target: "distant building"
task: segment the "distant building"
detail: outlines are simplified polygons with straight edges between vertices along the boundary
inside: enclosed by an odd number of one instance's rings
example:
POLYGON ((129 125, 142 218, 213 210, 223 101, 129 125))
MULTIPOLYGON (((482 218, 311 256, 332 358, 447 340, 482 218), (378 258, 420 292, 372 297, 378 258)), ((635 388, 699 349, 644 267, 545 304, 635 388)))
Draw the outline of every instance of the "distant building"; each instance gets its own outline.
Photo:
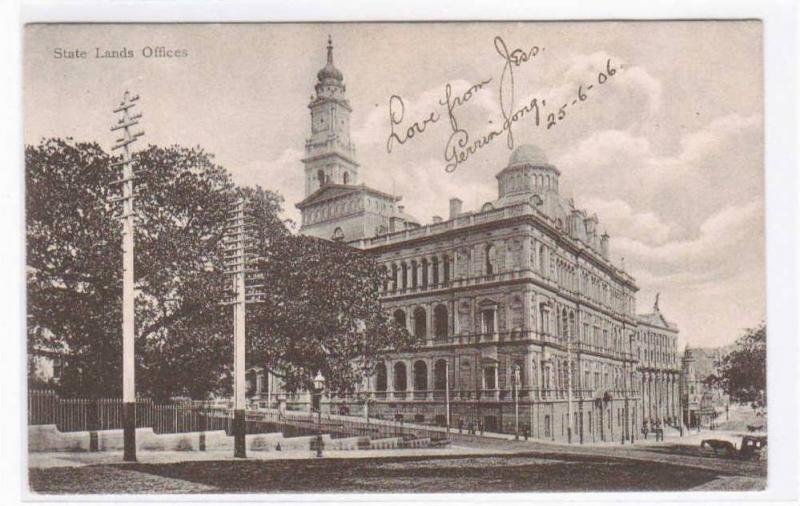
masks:
POLYGON ((729 404, 729 398, 721 389, 707 384, 707 379, 714 371, 714 364, 722 357, 722 351, 718 349, 692 349, 687 346, 682 359, 681 386, 681 399, 684 424, 690 427, 707 427, 722 412, 726 410, 729 404))
POLYGON ((651 420, 678 420, 680 416, 680 399, 681 365, 678 356, 677 345, 678 327, 664 318, 659 307, 657 294, 652 313, 637 315, 637 328, 634 334, 634 346, 637 363, 637 380, 640 384, 645 418, 651 420))

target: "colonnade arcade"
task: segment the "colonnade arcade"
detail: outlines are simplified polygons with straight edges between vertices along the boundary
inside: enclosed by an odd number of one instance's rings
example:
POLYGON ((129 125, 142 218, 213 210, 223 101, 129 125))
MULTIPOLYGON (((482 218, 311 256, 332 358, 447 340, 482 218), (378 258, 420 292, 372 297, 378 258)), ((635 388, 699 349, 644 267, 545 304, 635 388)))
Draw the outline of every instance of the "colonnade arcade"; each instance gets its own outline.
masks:
POLYGON ((644 420, 653 423, 667 419, 678 419, 680 415, 680 371, 649 371, 645 370, 640 372, 641 392, 644 411, 644 420))

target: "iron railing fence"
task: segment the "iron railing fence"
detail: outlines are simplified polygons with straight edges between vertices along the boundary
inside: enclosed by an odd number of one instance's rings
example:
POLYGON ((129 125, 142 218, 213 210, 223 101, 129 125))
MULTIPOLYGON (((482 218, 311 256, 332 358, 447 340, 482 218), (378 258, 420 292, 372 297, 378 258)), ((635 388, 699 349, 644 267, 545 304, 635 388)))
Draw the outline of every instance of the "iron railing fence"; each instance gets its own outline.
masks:
MULTIPOLYGON (((123 403, 121 399, 103 398, 63 399, 52 391, 33 390, 28 392, 28 425, 54 424, 59 431, 66 432, 119 429, 123 428, 123 403)), ((150 427, 157 433, 193 432, 207 430, 225 430, 230 432, 232 423, 229 410, 210 405, 187 403, 157 404, 147 398, 138 398, 136 402, 136 424, 138 428, 150 427)))
MULTIPOLYGON (((315 412, 307 412, 252 409, 246 411, 246 429, 249 434, 273 433, 280 432, 286 437, 309 436, 321 432, 335 438, 362 436, 373 438, 402 437, 406 439, 416 437, 441 437, 441 432, 412 426, 402 421, 380 420, 373 419, 369 421, 354 418, 323 413, 321 417, 315 412)), ((30 390, 28 396, 28 425, 55 425, 60 432, 92 431, 116 429, 122 429, 122 399, 64 399, 52 391, 30 390)), ((136 426, 142 428, 152 428, 156 434, 225 430, 228 435, 232 435, 232 412, 226 401, 190 401, 168 404, 156 404, 149 399, 139 398, 136 403, 136 426)))

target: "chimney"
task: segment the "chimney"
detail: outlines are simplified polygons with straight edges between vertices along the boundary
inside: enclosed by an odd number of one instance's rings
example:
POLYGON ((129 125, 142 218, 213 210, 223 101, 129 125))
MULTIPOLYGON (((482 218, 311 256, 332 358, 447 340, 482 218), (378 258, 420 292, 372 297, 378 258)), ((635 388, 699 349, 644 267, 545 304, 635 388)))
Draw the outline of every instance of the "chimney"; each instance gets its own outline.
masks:
POLYGON ((443 220, 441 216, 435 215, 434 217, 433 215, 432 221, 434 224, 439 223, 441 223, 443 220))
POLYGON ((461 199, 455 198, 450 198, 450 204, 449 208, 450 212, 449 219, 453 219, 457 217, 462 211, 462 205, 463 203, 461 199))

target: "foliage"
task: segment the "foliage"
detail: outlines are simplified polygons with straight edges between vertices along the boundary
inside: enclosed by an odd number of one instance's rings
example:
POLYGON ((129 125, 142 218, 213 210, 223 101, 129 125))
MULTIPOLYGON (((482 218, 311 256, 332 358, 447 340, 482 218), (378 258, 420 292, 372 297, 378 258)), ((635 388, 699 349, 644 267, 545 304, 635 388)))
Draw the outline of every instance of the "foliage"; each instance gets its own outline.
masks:
POLYGON ((722 387, 732 400, 739 402, 749 402, 755 408, 765 409, 767 400, 766 389, 766 325, 763 323, 755 327, 747 330, 736 342, 735 348, 715 364, 717 372, 711 377, 705 382, 722 387))
POLYGON ((379 296, 379 289, 388 274, 368 254, 343 244, 310 237, 285 234, 263 244, 261 265, 269 288, 267 302, 253 307, 248 316, 251 321, 250 347, 253 360, 264 364, 280 377, 288 390, 309 389, 317 371, 321 371, 326 380, 326 391, 349 392, 367 376, 372 373, 377 362, 390 351, 413 349, 417 343, 408 333, 385 314, 379 296))
MULTIPOLYGON (((67 361, 60 387, 62 395, 119 396, 121 388, 121 227, 113 215, 120 210, 108 200, 120 191, 112 182, 120 177, 119 171, 110 169, 111 158, 98 145, 51 138, 26 149, 27 272, 29 353, 37 348, 65 353, 67 361)), ((137 227, 135 256, 137 392, 160 399, 175 395, 200 395, 217 388, 230 352, 230 339, 226 337, 225 310, 219 304, 224 286, 220 245, 228 203, 232 200, 233 186, 226 172, 200 149, 150 147, 134 155, 134 167, 142 179, 136 202, 137 227)))
MULTIPOLYGON (((135 261, 137 393, 161 400, 174 396, 200 397, 230 391, 232 354, 232 307, 221 305, 231 280, 225 275, 223 237, 231 202, 244 195, 257 224, 258 267, 267 277, 267 302, 248 306, 249 364, 265 365, 283 378, 288 390, 306 388, 318 369, 324 373, 330 390, 351 391, 387 351, 414 348, 415 342, 383 312, 378 291, 387 274, 366 254, 342 244, 290 234, 279 216, 283 198, 260 188, 235 188, 227 172, 200 149, 149 147, 134 154, 134 168, 140 179, 136 201, 135 261)), ((50 139, 26 148, 28 335, 29 354, 38 351, 61 354, 67 358, 58 392, 65 396, 119 396, 121 392, 121 228, 113 214, 120 211, 108 200, 120 191, 113 183, 121 175, 109 167, 114 160, 96 144, 50 139)))

